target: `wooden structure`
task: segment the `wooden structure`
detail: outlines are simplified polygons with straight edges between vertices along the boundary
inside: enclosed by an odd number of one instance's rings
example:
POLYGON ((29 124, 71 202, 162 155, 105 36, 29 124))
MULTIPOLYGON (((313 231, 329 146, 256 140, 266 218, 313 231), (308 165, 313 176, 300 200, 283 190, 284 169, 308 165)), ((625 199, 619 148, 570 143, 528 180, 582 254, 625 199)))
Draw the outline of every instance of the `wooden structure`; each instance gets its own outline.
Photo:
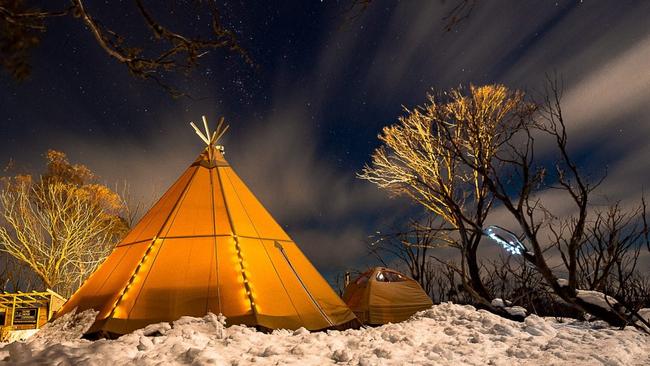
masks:
POLYGON ((0 294, 0 340, 7 339, 10 332, 34 329, 38 329, 50 320, 55 312, 61 308, 66 299, 52 290, 48 290, 41 292, 36 291, 30 292, 25 292, 9 293, 5 292, 0 294))

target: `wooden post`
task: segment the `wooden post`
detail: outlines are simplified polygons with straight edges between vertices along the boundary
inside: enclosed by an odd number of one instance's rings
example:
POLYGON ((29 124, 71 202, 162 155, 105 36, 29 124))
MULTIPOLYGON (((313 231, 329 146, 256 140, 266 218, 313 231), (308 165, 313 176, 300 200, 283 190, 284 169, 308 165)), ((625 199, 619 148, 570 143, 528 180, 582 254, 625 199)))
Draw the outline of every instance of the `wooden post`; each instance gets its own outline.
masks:
POLYGON ((15 316, 16 306, 16 295, 13 295, 12 311, 11 316, 11 321, 9 325, 9 326, 13 327, 14 320, 15 316))
POLYGON ((47 303, 47 321, 49 321, 51 319, 52 315, 52 299, 53 297, 50 293, 49 296, 47 303))

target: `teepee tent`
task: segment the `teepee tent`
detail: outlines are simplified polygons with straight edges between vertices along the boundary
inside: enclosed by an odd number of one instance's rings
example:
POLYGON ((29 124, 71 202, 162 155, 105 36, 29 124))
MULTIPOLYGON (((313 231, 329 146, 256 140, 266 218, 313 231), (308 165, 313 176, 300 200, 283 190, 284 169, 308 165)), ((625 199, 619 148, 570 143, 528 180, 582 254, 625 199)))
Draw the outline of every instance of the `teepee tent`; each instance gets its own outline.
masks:
POLYGON ((361 322, 365 324, 376 325, 399 322, 407 319, 416 312, 429 308, 434 304, 422 288, 418 282, 397 271, 381 267, 376 267, 364 273, 346 286, 343 298, 361 322))
POLYGON ((57 317, 74 310, 94 309, 99 312, 94 323, 87 333, 109 335, 124 334, 152 323, 175 320, 182 316, 203 316, 208 312, 225 314, 228 324, 242 324, 267 329, 304 327, 310 330, 341 328, 358 325, 356 318, 291 239, 250 191, 223 157, 222 148, 214 145, 223 132, 221 119, 217 132, 210 134, 204 117, 205 135, 192 125, 208 146, 119 244, 100 267, 85 282, 58 313, 57 317))

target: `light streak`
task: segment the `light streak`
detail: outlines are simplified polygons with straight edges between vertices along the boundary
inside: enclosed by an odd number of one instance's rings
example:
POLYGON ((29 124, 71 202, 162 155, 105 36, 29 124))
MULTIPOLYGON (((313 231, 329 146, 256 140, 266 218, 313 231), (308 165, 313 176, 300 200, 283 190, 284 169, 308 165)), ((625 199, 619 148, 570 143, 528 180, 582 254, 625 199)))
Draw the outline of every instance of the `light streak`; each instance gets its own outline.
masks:
POLYGON ((516 255, 522 255, 522 253, 526 252, 526 248, 516 236, 511 232, 498 226, 492 225, 486 228, 483 232, 487 236, 498 244, 502 246, 505 250, 511 254, 516 255))

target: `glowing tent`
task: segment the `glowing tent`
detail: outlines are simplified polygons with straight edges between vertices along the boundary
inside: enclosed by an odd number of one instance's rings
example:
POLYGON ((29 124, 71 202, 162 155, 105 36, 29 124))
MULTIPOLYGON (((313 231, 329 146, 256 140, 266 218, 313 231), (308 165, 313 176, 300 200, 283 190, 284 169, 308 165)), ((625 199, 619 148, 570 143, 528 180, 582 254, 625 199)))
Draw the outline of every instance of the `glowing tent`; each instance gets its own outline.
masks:
POLYGON ((418 282, 396 271, 381 267, 376 267, 364 273, 345 287, 343 299, 354 312, 358 319, 365 324, 376 325, 399 322, 407 319, 416 312, 429 308, 434 304, 422 288, 418 282))
POLYGON ((355 326, 359 324, 351 310, 345 305, 297 246, 245 185, 222 156, 222 147, 214 145, 224 131, 220 127, 211 136, 204 118, 205 135, 192 125, 208 146, 119 244, 100 267, 85 282, 58 313, 57 317, 75 309, 79 312, 91 308, 99 312, 93 325, 86 333, 108 335, 124 334, 152 323, 175 320, 182 316, 202 316, 209 312, 226 315, 228 324, 242 324, 267 329, 304 327, 310 330, 355 326))

